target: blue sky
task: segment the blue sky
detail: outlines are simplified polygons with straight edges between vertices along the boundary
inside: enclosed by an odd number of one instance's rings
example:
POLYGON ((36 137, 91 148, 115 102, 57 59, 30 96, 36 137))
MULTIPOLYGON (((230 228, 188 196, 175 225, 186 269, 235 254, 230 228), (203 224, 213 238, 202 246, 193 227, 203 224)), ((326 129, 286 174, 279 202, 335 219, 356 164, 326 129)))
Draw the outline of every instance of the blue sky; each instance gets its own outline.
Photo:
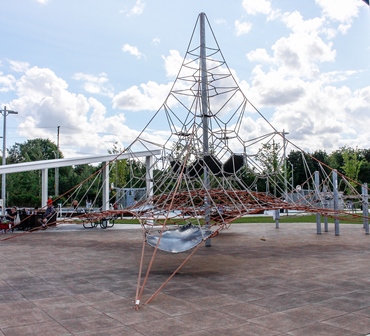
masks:
MULTIPOLYGON (((198 14, 205 12, 229 67, 233 70, 245 94, 277 129, 289 132, 288 138, 302 148, 311 151, 324 148, 328 153, 343 146, 370 148, 370 88, 369 83, 370 9, 362 0, 307 0, 303 1, 269 0, 200 1, 152 0, 101 1, 97 0, 15 0, 0 2, 2 21, 0 28, 1 43, 0 56, 0 106, 18 111, 19 115, 7 117, 7 148, 15 143, 42 137, 56 142, 57 129, 60 125, 60 148, 66 157, 107 153, 116 141, 121 149, 132 140, 160 107, 171 86, 187 48, 198 14)), ((252 137, 265 130, 257 115, 250 115, 258 127, 252 137)), ((159 123, 155 125, 157 132, 163 126, 159 123)))

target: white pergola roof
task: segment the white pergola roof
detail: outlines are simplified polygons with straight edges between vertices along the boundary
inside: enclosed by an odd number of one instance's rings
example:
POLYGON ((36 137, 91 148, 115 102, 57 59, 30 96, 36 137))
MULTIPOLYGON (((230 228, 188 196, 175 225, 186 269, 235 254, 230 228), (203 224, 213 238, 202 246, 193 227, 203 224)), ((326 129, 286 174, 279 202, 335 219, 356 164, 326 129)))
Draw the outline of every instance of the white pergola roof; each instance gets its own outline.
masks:
POLYGON ((75 158, 66 158, 47 160, 28 162, 0 166, 0 174, 5 174, 28 171, 35 170, 49 169, 53 168, 86 164, 112 161, 117 159, 119 160, 131 158, 144 157, 156 155, 160 155, 161 151, 159 150, 153 150, 149 151, 143 151, 131 153, 115 154, 111 154, 98 156, 94 156, 75 158))
MULTIPOLYGON (((105 162, 110 162, 110 161, 126 159, 142 157, 146 157, 147 175, 147 183, 151 184, 151 173, 152 167, 150 167, 152 161, 152 157, 161 154, 161 150, 148 150, 150 151, 130 152, 132 153, 113 154, 75 158, 66 158, 47 160, 28 162, 5 165, 0 166, 0 174, 6 174, 29 171, 36 170, 42 170, 42 200, 41 207, 46 204, 46 202, 48 195, 48 175, 47 173, 48 169, 85 164, 105 162)), ((103 189, 103 203, 102 207, 105 211, 108 207, 109 193, 109 172, 107 167, 103 167, 103 174, 104 178, 103 189)), ((5 200, 3 203, 3 212, 4 210, 4 203, 6 207, 5 200)))

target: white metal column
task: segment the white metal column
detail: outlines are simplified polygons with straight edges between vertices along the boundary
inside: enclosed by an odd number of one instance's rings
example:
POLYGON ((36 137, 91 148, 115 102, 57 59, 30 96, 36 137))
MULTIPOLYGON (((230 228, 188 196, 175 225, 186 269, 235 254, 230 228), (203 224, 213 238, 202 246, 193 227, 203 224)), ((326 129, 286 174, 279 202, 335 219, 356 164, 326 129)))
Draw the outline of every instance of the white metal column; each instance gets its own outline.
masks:
POLYGON ((109 208, 109 186, 110 188, 109 181, 109 162, 104 162, 103 164, 102 177, 103 181, 102 192, 103 193, 102 198, 102 210, 108 210, 109 208))
POLYGON ((45 207, 47 202, 48 196, 48 169, 46 168, 41 170, 42 172, 42 193, 41 204, 41 208, 45 207))
POLYGON ((153 196, 153 156, 146 156, 146 193, 147 197, 149 197, 153 196))
POLYGON ((339 218, 338 219, 339 213, 339 202, 338 185, 337 174, 337 170, 333 170, 332 174, 333 188, 334 215, 334 219, 335 235, 338 236, 340 235, 339 218))
MULTIPOLYGON (((320 199, 320 180, 319 171, 315 171, 314 173, 315 185, 315 193, 317 201, 321 200, 320 199)), ((321 226, 321 216, 319 212, 317 213, 316 214, 316 220, 317 234, 321 234, 322 233, 321 226)), ((316 203, 321 205, 321 201, 320 203, 316 203)))
POLYGON ((367 183, 363 183, 362 188, 362 200, 363 218, 363 222, 364 220, 363 226, 365 230, 365 234, 368 235, 370 234, 369 227, 369 218, 368 220, 369 213, 368 194, 368 190, 367 183))

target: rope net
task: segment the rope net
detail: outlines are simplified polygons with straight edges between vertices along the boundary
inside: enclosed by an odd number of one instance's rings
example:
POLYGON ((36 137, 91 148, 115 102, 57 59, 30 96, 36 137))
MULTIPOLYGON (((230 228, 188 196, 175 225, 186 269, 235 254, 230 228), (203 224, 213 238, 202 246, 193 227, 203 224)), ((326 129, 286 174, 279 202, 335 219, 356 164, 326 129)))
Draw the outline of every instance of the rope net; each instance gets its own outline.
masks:
MULTIPOLYGON (((308 154, 285 138, 285 133, 276 130, 245 96, 224 59, 213 32, 206 17, 207 46, 201 51, 201 42, 198 32, 201 19, 201 14, 195 25, 183 62, 171 89, 164 102, 135 140, 123 150, 131 156, 127 161, 130 171, 130 180, 121 188, 144 187, 145 193, 132 204, 124 209, 84 213, 74 218, 83 221, 98 221, 104 218, 130 216, 138 219, 143 229, 143 248, 135 304, 138 308, 157 250, 178 253, 198 248, 201 243, 215 236, 238 218, 271 210, 300 211, 310 212, 345 220, 353 219, 356 215, 346 210, 343 201, 335 212, 329 203, 335 197, 331 169, 318 162, 316 167, 320 175, 320 182, 315 181, 315 173, 304 163, 307 179, 298 189, 288 180, 285 153, 288 145, 302 152, 302 161, 308 154), (251 139, 251 115, 257 113, 266 124, 261 129, 268 127, 269 133, 251 139), (154 248, 146 273, 142 278, 144 251, 147 244, 154 248), (143 159, 135 156, 135 152, 149 151, 160 148, 161 154, 143 159), (263 179, 266 184, 266 192, 257 191, 257 181, 263 179), (157 133, 155 129, 167 129, 157 133)), ((352 187, 354 198, 361 200, 362 196, 352 187)), ((340 175, 341 181, 349 186, 351 181, 340 175)), ((96 173, 87 183, 103 177, 96 173)), ((58 223, 64 223, 62 218, 58 223)))

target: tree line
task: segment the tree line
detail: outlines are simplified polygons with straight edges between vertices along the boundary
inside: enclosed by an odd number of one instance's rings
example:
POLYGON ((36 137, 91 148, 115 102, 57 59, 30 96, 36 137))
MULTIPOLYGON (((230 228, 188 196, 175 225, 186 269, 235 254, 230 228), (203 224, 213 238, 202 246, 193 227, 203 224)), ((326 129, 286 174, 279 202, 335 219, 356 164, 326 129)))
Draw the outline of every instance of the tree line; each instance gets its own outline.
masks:
MULTIPOLYGON (((332 169, 336 169, 338 173, 345 176, 353 187, 359 192, 361 192, 361 188, 360 184, 370 182, 370 149, 364 149, 352 148, 348 146, 344 146, 337 150, 336 150, 329 154, 323 150, 319 150, 309 154, 306 154, 299 151, 291 151, 287 157, 287 168, 290 177, 293 177, 292 185, 294 186, 302 184, 307 178, 307 167, 311 173, 312 172, 322 169, 324 169, 328 175, 332 169)), ((342 185, 342 191, 347 192, 346 188, 342 185)))
MULTIPOLYGON (((286 164, 282 166, 278 164, 279 144, 272 145, 263 145, 258 158, 262 164, 262 171, 273 171, 282 176, 286 167, 286 176, 292 186, 300 185, 307 180, 307 169, 313 172, 320 169, 320 165, 329 172, 331 168, 359 183, 370 182, 370 149, 358 149, 345 146, 329 154, 322 149, 308 154, 293 150, 286 157, 286 164)), ((59 180, 58 195, 55 195, 55 169, 48 169, 48 188, 49 194, 63 204, 70 202, 75 198, 81 201, 82 194, 86 199, 95 200, 96 204, 101 204, 101 188, 102 178, 91 179, 89 183, 81 184, 77 192, 75 187, 101 170, 103 164, 95 165, 86 164, 59 168, 59 180)), ((7 174, 7 206, 15 205, 21 207, 35 207, 41 205, 41 170, 7 174)), ((15 143, 8 151, 7 164, 64 158, 63 154, 51 140, 41 139, 28 140, 23 143, 15 143)), ((145 181, 140 178, 145 173, 145 166, 141 163, 136 161, 120 160, 111 163, 110 172, 110 181, 117 187, 123 187, 140 188, 145 187, 145 181)), ((260 178, 261 172, 256 172, 246 169, 241 175, 244 185, 249 186, 253 184, 256 191, 270 191, 265 179, 260 178)), ((115 144, 107 153, 114 154, 122 152, 115 144)), ((115 189, 112 188, 110 197, 114 198, 115 189)), ((158 171, 154 173, 159 175, 162 173, 158 171)), ((360 187, 355 186, 360 192, 360 187)))
POLYGON ((344 184, 339 184, 338 189, 346 194, 351 192, 351 188, 355 188, 361 194, 361 183, 370 182, 370 149, 361 149, 345 146, 329 154, 324 150, 318 150, 311 153, 306 153, 299 150, 293 150, 289 152, 285 159, 281 156, 282 149, 280 143, 268 143, 262 145, 260 149, 253 158, 255 165, 251 169, 248 165, 248 157, 246 166, 242 174, 242 179, 245 185, 258 192, 267 192, 278 197, 283 195, 287 183, 287 191, 290 192, 298 186, 308 189, 313 188, 312 175, 316 170, 329 176, 334 168, 339 174, 345 176, 351 186, 350 188, 344 184), (255 169, 257 165, 260 169, 255 169))
MULTIPOLYGON (((94 201, 95 206, 101 206, 102 200, 102 177, 97 173, 101 171, 103 162, 97 165, 87 164, 63 167, 58 168, 58 195, 56 195, 56 188, 55 169, 48 169, 48 194, 59 203, 65 206, 71 206, 72 201, 76 199, 80 202, 81 206, 85 206, 85 200, 94 201), (86 180, 88 183, 81 183, 86 180)), ((42 193, 41 187, 42 183, 42 172, 38 170, 7 174, 7 186, 6 190, 7 204, 9 206, 15 205, 19 207, 39 207, 41 203, 42 193)), ((44 160, 49 160, 57 158, 64 158, 63 154, 51 140, 38 138, 21 143, 15 143, 7 152, 6 164, 12 164, 44 160)), ((141 176, 143 171, 145 171, 145 167, 137 162, 130 163, 126 160, 119 160, 111 164, 110 171, 110 180, 114 185, 122 187, 127 183, 133 174, 141 176)), ((136 188, 143 187, 143 181, 135 178, 131 180, 131 187, 136 188)), ((111 154, 118 154, 120 151, 115 144, 112 149, 107 152, 111 154)), ((114 198, 115 190, 116 189, 112 188, 110 198, 114 198)))

